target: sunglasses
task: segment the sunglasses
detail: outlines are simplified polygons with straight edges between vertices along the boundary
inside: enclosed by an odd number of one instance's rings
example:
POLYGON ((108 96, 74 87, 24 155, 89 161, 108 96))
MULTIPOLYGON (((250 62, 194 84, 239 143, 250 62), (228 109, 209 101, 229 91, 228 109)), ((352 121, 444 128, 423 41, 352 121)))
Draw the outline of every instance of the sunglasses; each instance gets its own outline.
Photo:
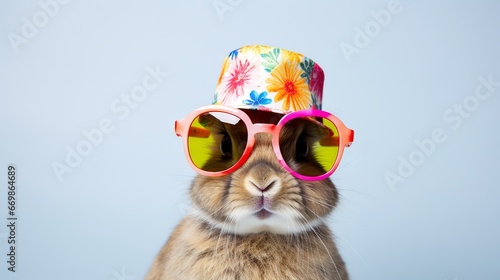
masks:
POLYGON ((255 143, 255 136, 259 133, 269 133, 272 137, 272 146, 279 163, 296 178, 309 181, 322 180, 330 176, 338 166, 344 149, 352 144, 354 137, 354 131, 348 128, 336 116, 324 111, 311 109, 293 112, 282 116, 276 123, 253 123, 249 115, 242 110, 231 107, 216 105, 211 105, 194 110, 183 119, 175 121, 175 131, 177 135, 182 137, 186 156, 191 166, 199 173, 206 176, 221 176, 230 174, 243 165, 249 157, 255 143))

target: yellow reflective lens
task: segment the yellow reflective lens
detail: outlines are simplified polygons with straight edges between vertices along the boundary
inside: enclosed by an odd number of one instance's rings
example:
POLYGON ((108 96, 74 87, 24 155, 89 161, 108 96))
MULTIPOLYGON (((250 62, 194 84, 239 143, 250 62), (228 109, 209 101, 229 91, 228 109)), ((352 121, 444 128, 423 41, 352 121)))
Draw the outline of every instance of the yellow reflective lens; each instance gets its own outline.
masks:
POLYGON ((337 127, 329 120, 325 118, 304 117, 291 120, 284 125, 280 133, 280 150, 285 161, 290 168, 301 175, 310 176, 317 176, 325 174, 333 168, 339 153, 339 135, 337 127))
POLYGON ((247 135, 246 127, 240 119, 232 114, 220 112, 209 112, 196 117, 190 125, 188 137, 188 146, 189 154, 194 164, 199 168, 206 171, 217 172, 225 170, 229 168, 236 163, 241 155, 242 151, 240 147, 246 147, 247 135))
POLYGON ((339 151, 339 135, 337 127, 328 119, 322 119, 322 127, 318 126, 318 128, 321 132, 320 137, 312 143, 312 153, 315 159, 323 168, 327 172, 332 169, 337 159, 339 151))

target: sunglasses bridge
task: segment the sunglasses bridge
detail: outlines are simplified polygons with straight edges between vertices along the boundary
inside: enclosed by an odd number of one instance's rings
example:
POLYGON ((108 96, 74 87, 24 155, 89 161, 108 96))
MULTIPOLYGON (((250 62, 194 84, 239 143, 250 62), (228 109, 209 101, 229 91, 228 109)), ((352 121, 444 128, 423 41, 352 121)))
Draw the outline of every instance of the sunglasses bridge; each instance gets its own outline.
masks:
POLYGON ((241 162, 243 163, 247 161, 253 151, 254 146, 256 141, 257 141, 256 136, 260 134, 264 134, 269 135, 273 150, 275 154, 280 165, 287 166, 285 162, 279 154, 279 147, 275 147, 278 145, 278 141, 273 138, 276 134, 277 124, 261 123, 253 123, 251 127, 247 127, 248 133, 248 141, 246 144, 245 152, 241 157, 241 162))
POLYGON ((271 137, 273 135, 276 128, 276 125, 274 124, 262 123, 254 123, 250 129, 249 128, 249 132, 254 136, 260 133, 267 133, 271 134, 271 137))

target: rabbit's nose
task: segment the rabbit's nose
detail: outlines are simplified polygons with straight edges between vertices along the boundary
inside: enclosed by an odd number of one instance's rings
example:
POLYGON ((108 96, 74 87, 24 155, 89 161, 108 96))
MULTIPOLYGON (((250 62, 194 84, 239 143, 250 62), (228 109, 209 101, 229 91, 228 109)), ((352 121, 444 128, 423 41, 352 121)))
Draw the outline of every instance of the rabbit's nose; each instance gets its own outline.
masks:
POLYGON ((277 180, 274 180, 268 183, 268 182, 262 184, 253 182, 254 181, 249 180, 250 183, 261 191, 264 192, 268 191, 269 190, 276 184, 277 180))
POLYGON ((281 180, 277 177, 273 176, 268 178, 263 178, 247 177, 245 180, 244 185, 247 190, 251 194, 255 196, 262 196, 263 194, 268 195, 272 195, 278 192, 281 187, 281 180))

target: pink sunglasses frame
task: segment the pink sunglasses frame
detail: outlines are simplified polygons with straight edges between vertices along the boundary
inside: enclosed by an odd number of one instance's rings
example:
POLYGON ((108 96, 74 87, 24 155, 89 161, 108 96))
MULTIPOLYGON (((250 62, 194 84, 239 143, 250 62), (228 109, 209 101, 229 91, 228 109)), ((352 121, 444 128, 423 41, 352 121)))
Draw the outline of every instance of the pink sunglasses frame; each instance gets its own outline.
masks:
POLYGON ((276 125, 264 123, 252 123, 251 118, 241 110, 236 108, 220 105, 209 105, 197 109, 188 114, 185 118, 175 121, 175 131, 176 135, 182 137, 185 154, 191 167, 200 174, 207 176, 222 176, 230 174, 243 165, 249 157, 253 149, 255 142, 255 135, 258 133, 268 133, 272 135, 272 146, 279 162, 283 167, 295 177, 302 180, 311 181, 323 180, 330 176, 337 168, 343 155, 344 148, 350 146, 354 140, 354 131, 345 126, 341 120, 332 114, 325 111, 312 109, 297 111, 284 115, 276 125), (282 128, 289 120, 302 117, 319 117, 328 119, 338 128, 338 144, 339 146, 338 155, 335 162, 330 170, 324 174, 317 176, 306 176, 298 173, 291 169, 283 158, 279 146, 279 136, 282 128), (192 160, 189 151, 188 138, 191 125, 197 116, 209 112, 221 112, 230 114, 235 116, 242 120, 248 129, 248 137, 246 147, 240 159, 231 167, 225 170, 216 172, 205 171, 197 167, 192 160))

